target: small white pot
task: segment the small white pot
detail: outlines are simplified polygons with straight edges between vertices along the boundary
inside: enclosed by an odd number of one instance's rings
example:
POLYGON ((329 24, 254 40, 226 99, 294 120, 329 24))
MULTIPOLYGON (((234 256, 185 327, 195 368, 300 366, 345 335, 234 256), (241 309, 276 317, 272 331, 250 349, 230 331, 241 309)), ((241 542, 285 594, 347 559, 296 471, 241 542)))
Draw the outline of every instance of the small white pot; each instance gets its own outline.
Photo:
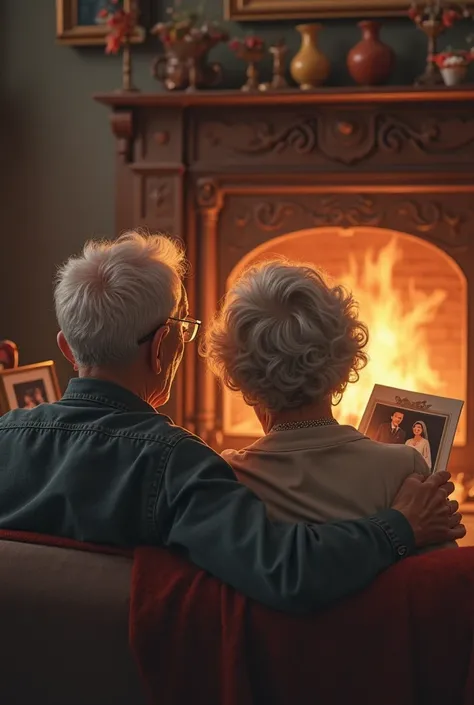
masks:
POLYGON ((467 71, 467 65, 459 65, 455 66, 452 66, 441 68, 440 71, 443 79, 446 86, 453 86, 458 85, 462 83, 466 77, 467 71))

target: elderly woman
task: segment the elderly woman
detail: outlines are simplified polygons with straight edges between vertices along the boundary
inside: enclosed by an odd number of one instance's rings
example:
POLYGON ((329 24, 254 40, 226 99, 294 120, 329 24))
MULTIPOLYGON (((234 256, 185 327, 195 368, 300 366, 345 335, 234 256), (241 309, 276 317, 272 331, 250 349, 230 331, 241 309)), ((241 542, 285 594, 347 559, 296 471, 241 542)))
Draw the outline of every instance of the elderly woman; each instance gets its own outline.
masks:
POLYGON ((253 598, 277 609, 301 612, 321 607, 365 586, 381 571, 418 546, 448 537, 464 535, 456 502, 445 503, 453 487, 444 473, 425 482, 408 481, 391 509, 366 520, 319 527, 269 522, 264 504, 237 480, 229 465, 199 438, 174 424, 160 410, 170 396, 172 384, 186 348, 194 341, 201 322, 191 317, 184 285, 184 253, 174 241, 133 231, 112 241, 88 242, 80 255, 70 258, 59 270, 55 293, 59 347, 79 377, 71 379, 61 400, 29 410, 15 409, 0 417, 0 528, 41 533, 118 546, 156 545, 177 550, 205 570, 253 598))
POLYGON ((252 406, 266 435, 241 451, 224 451, 223 456, 232 466, 239 479, 248 486, 266 503, 271 518, 289 521, 319 522, 368 516, 389 506, 405 478, 413 472, 428 476, 429 470, 420 453, 408 446, 386 445, 372 441, 350 426, 337 424, 331 409, 341 398, 348 384, 357 381, 360 370, 368 363, 365 349, 368 339, 368 330, 358 317, 358 311, 352 295, 339 286, 331 286, 313 266, 282 261, 269 261, 247 270, 229 292, 221 309, 207 331, 204 352, 212 369, 229 389, 241 392, 247 404, 252 406))

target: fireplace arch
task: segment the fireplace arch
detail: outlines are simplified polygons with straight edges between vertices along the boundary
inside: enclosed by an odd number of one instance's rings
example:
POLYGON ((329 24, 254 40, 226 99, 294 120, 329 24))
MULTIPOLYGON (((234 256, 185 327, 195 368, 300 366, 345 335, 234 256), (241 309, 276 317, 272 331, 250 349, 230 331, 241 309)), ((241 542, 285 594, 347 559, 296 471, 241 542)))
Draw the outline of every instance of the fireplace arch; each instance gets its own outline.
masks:
MULTIPOLYGON (((227 278, 226 287, 230 287, 243 270, 251 265, 276 256, 314 264, 323 270, 331 279, 350 288, 359 302, 361 319, 369 325, 371 340, 369 344, 370 362, 357 384, 350 385, 342 402, 335 412, 340 421, 357 425, 375 382, 413 390, 465 399, 467 386, 467 280, 459 264, 443 250, 422 238, 407 233, 385 228, 364 226, 345 228, 330 226, 295 231, 270 239, 244 255, 234 267, 227 278)), ((236 439, 235 445, 242 445, 261 433, 253 412, 238 395, 224 389, 222 403, 224 437, 236 439)), ((465 408, 454 444, 461 446, 466 443, 466 412, 465 408)))

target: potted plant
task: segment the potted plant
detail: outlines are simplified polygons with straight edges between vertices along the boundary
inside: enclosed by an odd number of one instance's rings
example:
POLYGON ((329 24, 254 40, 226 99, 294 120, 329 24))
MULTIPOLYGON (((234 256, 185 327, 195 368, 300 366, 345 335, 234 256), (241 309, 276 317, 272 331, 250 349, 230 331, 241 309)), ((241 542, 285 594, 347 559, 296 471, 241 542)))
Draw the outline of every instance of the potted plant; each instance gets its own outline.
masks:
POLYGON ((473 58, 472 52, 462 50, 451 50, 449 49, 434 56, 433 58, 440 71, 444 81, 447 86, 453 86, 458 85, 464 81, 467 73, 468 67, 473 58))
POLYGON ((209 51, 219 43, 227 41, 228 35, 217 22, 210 22, 205 19, 200 11, 177 10, 172 8, 168 10, 169 18, 167 22, 157 23, 150 32, 159 39, 164 47, 165 53, 157 58, 153 64, 153 76, 163 82, 166 88, 170 90, 187 88, 192 91, 198 88, 215 86, 220 80, 222 76, 222 67, 217 63, 209 64, 207 58, 209 51))

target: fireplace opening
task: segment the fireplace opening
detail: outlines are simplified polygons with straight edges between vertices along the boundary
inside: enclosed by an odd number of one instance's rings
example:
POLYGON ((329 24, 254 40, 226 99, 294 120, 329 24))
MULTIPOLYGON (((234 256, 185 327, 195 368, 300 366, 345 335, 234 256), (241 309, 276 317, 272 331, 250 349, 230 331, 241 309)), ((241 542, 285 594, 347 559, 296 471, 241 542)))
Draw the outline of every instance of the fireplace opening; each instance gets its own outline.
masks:
MULTIPOLYGON (((322 227, 287 234, 269 241, 248 253, 232 271, 226 282, 228 289, 242 271, 250 265, 276 256, 314 264, 321 269, 332 279, 353 291, 360 307, 360 317, 369 327, 369 365, 362 371, 359 382, 349 385, 341 403, 334 408, 335 417, 342 423, 358 425, 374 384, 378 383, 409 390, 465 399, 467 380, 467 287, 466 278, 457 263, 438 247, 412 235, 375 227, 356 227, 352 228, 322 227)), ((247 439, 260 436, 262 431, 252 409, 237 394, 223 390, 223 433, 228 437, 247 439)), ((462 446, 466 443, 466 406, 456 436, 455 445, 462 446)))

